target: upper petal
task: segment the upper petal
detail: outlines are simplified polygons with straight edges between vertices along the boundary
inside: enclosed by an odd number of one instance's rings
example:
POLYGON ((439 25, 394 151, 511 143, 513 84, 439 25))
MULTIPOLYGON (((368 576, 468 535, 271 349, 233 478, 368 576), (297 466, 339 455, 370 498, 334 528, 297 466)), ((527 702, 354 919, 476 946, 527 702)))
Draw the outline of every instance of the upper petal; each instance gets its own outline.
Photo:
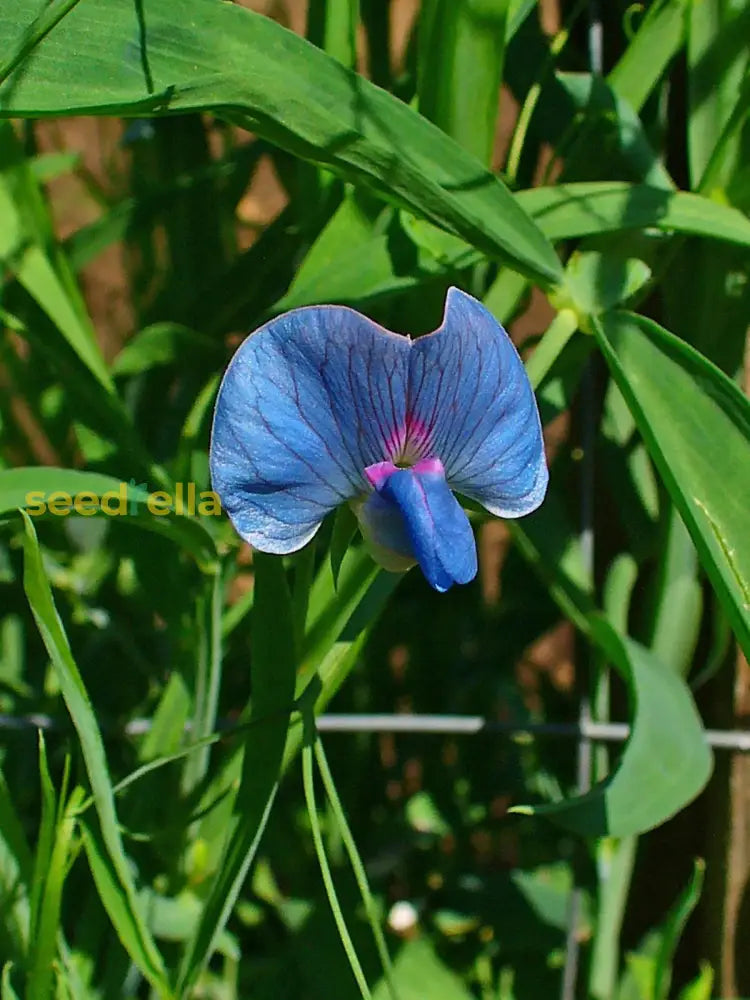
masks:
POLYGON ((314 534, 326 514, 344 501, 368 489, 362 470, 387 456, 404 431, 406 387, 410 342, 346 307, 325 306, 299 309, 280 316, 249 336, 236 352, 224 376, 215 410, 210 453, 211 479, 215 489, 239 534, 261 551, 286 554, 302 547, 314 534))
POLYGON ((548 480, 539 415, 534 395, 523 365, 507 333, 479 301, 453 287, 448 292, 444 321, 438 330, 413 342, 410 361, 407 419, 411 441, 417 441, 420 453, 434 455, 442 461, 450 488, 477 500, 496 516, 515 517, 532 512, 543 500, 548 480))

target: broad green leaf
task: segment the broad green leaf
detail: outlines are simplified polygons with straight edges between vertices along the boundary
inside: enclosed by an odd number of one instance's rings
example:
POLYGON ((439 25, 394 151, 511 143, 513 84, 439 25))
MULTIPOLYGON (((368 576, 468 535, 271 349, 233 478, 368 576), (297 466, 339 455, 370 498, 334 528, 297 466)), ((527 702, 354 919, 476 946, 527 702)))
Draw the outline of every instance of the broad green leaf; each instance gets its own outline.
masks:
MULTIPOLYGON (((740 211, 698 195, 645 185, 634 185, 624 181, 571 183, 529 189, 517 192, 515 197, 534 219, 551 241, 601 235, 622 230, 651 228, 719 239, 745 247, 750 246, 750 221, 740 211)), ((445 264, 468 266, 480 260, 480 254, 466 255, 470 250, 464 242, 421 220, 407 230, 413 239, 445 264)))
MULTIPOLYGON (((348 70, 310 44, 262 16, 233 4, 218 4, 213 0, 155 0, 140 7, 129 0, 109 0, 106 9, 79 4, 43 41, 0 91, 0 113, 7 116, 34 117, 80 112, 139 116, 202 110, 231 111, 231 118, 290 152, 369 185, 397 203, 454 232, 487 254, 506 258, 545 283, 557 281, 561 265, 551 247, 501 182, 442 132, 391 95, 348 70), (71 73, 71 53, 76 53, 76 73, 71 73)), ((19 45, 30 16, 26 0, 5 0, 0 11, 0 33, 9 49, 19 45)))
MULTIPOLYGON (((0 515, 25 507, 32 516, 66 517, 71 516, 91 516, 91 509, 98 516, 117 518, 118 522, 129 524, 164 535, 186 549, 209 569, 216 560, 216 549, 213 537, 200 518, 191 516, 189 508, 190 496, 185 483, 179 494, 169 497, 170 503, 165 506, 167 514, 152 514, 148 508, 150 495, 145 484, 126 483, 104 474, 51 467, 27 467, 0 471, 0 515), (87 513, 80 514, 69 506, 71 500, 87 513)), ((193 506, 198 506, 200 491, 196 491, 193 506)))
POLYGON ((594 322, 596 336, 614 377, 632 411, 643 439, 690 533, 704 567, 746 653, 750 656, 750 549, 747 532, 747 499, 750 493, 750 403, 735 384, 699 353, 645 317, 617 312, 594 322))
POLYGON ((255 553, 254 560, 256 574, 251 669, 252 708, 251 718, 260 723, 250 730, 250 737, 245 747, 240 786, 235 801, 235 817, 227 839, 223 861, 212 886, 199 921, 184 956, 179 979, 179 995, 188 995, 198 975, 210 958, 235 904, 250 866, 256 854, 277 791, 295 688, 296 655, 292 606, 281 558, 255 553))
POLYGON ((620 636, 603 617, 592 615, 589 620, 590 635, 627 682, 633 708, 632 732, 613 775, 586 794, 553 804, 529 807, 517 807, 515 811, 548 816, 566 828, 587 836, 625 836, 644 832, 664 822, 697 796, 711 775, 712 759, 698 714, 689 691, 683 680, 659 663, 647 649, 631 639, 620 636))
MULTIPOLYGON (((273 314, 304 305, 328 302, 360 303, 404 291, 445 274, 474 265, 482 259, 482 255, 460 239, 420 219, 402 217, 403 229, 394 221, 384 229, 363 212, 355 199, 346 198, 319 237, 286 294, 273 306, 273 314), (409 261, 406 233, 419 248, 416 256, 412 250, 410 266, 404 267, 401 259, 409 261)), ((632 229, 656 228, 663 232, 688 233, 750 247, 750 220, 736 209, 690 193, 670 191, 662 188, 615 181, 571 183, 519 191, 514 196, 552 241, 598 235, 632 229)), ((518 278, 517 274, 506 267, 498 280, 518 278)), ((494 310, 502 322, 508 318, 494 310)))
MULTIPOLYGON (((41 554, 32 520, 24 513, 25 530, 24 549, 24 587, 35 620, 53 665, 64 699, 77 733, 93 795, 106 855, 106 863, 111 870, 114 884, 113 898, 117 899, 120 909, 116 911, 108 906, 108 912, 133 960, 159 993, 167 997, 170 993, 161 956, 149 933, 140 910, 129 862, 123 847, 104 747, 92 705, 74 659, 53 600, 51 589, 44 571, 41 554)), ((106 908, 109 900, 103 896, 102 901, 106 908)))
POLYGON ((418 39, 419 47, 418 98, 420 112, 485 164, 490 165, 494 145, 500 85, 502 80, 509 0, 424 0, 421 6, 418 39))
POLYGON ((709 237, 750 247, 750 221, 741 212, 703 197, 685 192, 678 192, 650 186, 607 181, 602 182, 569 183, 551 187, 542 187, 518 192, 516 197, 552 241, 606 233, 626 229, 654 227, 663 230, 709 237))

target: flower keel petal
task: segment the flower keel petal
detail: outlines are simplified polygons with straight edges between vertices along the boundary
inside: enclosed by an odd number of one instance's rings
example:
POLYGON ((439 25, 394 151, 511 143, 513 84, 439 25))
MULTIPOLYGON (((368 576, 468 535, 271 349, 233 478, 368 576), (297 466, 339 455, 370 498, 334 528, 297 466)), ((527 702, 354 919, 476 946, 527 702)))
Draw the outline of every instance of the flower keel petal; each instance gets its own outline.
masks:
POLYGON ((378 549, 406 561, 406 565, 388 566, 381 556, 379 561, 388 568, 407 568, 409 555, 418 562, 428 582, 438 591, 446 591, 455 583, 468 583, 477 573, 477 555, 472 531, 465 513, 451 493, 439 462, 428 460, 408 469, 394 469, 389 475, 379 477, 376 490, 361 507, 359 514, 366 540, 375 544, 374 556, 378 556, 378 549))

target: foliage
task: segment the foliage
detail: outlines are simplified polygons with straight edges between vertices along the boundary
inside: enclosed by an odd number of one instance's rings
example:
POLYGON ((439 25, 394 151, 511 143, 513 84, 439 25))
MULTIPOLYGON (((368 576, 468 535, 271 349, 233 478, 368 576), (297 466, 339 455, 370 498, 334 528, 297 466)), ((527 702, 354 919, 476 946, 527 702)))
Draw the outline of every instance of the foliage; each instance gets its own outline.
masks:
MULTIPOLYGON (((648 5, 560 3, 560 24, 547 34, 532 0, 424 0, 398 57, 391 0, 309 0, 306 39, 242 5, 212 0, 4 0, 0 8, 0 322, 0 889, 0 998, 191 997, 347 997, 547 1000, 579 959, 578 994, 601 1000, 710 997, 716 951, 694 931, 682 960, 678 946, 700 898, 705 862, 675 850, 668 894, 649 900, 649 833, 701 794, 713 767, 694 693, 750 646, 750 550, 747 539, 750 415, 743 364, 750 313, 749 2, 657 0, 648 5), (306 550, 285 559, 248 552, 223 518, 197 505, 210 486, 207 457, 213 399, 237 337, 290 307, 328 302, 354 306, 390 328, 417 335, 437 326, 450 284, 476 295, 512 333, 535 329, 521 348, 546 427, 552 480, 542 509, 504 529, 473 511, 482 568, 474 584, 437 596, 418 575, 377 571, 345 515, 330 520, 306 550), (630 720, 625 750, 575 754, 575 744, 495 735, 330 735, 320 744, 313 720, 331 703, 342 711, 478 714, 516 728, 587 721, 630 720), (94 168, 69 116, 98 117, 116 136, 105 171, 94 168), (106 260, 125 290, 127 321, 114 331, 95 289, 106 260), (248 224, 247 205, 270 175, 284 207, 248 224), (65 232, 63 220, 81 196, 88 207, 65 232), (71 513, 64 498, 90 497, 71 513)), ((710 687, 699 708, 712 716, 710 687)))

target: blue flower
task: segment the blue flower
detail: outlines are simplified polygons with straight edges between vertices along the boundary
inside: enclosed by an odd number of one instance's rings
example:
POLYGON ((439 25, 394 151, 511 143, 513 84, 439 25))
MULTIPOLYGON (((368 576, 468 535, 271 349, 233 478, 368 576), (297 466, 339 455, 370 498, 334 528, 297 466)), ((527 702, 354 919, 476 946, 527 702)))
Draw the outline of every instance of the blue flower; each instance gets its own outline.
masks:
POLYGON ((388 569, 401 571, 418 562, 429 583, 438 591, 472 580, 478 568, 471 524, 452 491, 476 500, 494 515, 509 518, 528 514, 542 502, 548 481, 538 409, 524 368, 506 332, 477 300, 453 287, 448 292, 443 323, 435 332, 415 340, 388 331, 352 309, 336 306, 306 307, 279 316, 248 337, 236 352, 223 379, 215 410, 210 455, 212 483, 239 534, 260 551, 285 555, 301 548, 314 536, 325 516, 344 502, 351 503, 373 557, 388 569))

